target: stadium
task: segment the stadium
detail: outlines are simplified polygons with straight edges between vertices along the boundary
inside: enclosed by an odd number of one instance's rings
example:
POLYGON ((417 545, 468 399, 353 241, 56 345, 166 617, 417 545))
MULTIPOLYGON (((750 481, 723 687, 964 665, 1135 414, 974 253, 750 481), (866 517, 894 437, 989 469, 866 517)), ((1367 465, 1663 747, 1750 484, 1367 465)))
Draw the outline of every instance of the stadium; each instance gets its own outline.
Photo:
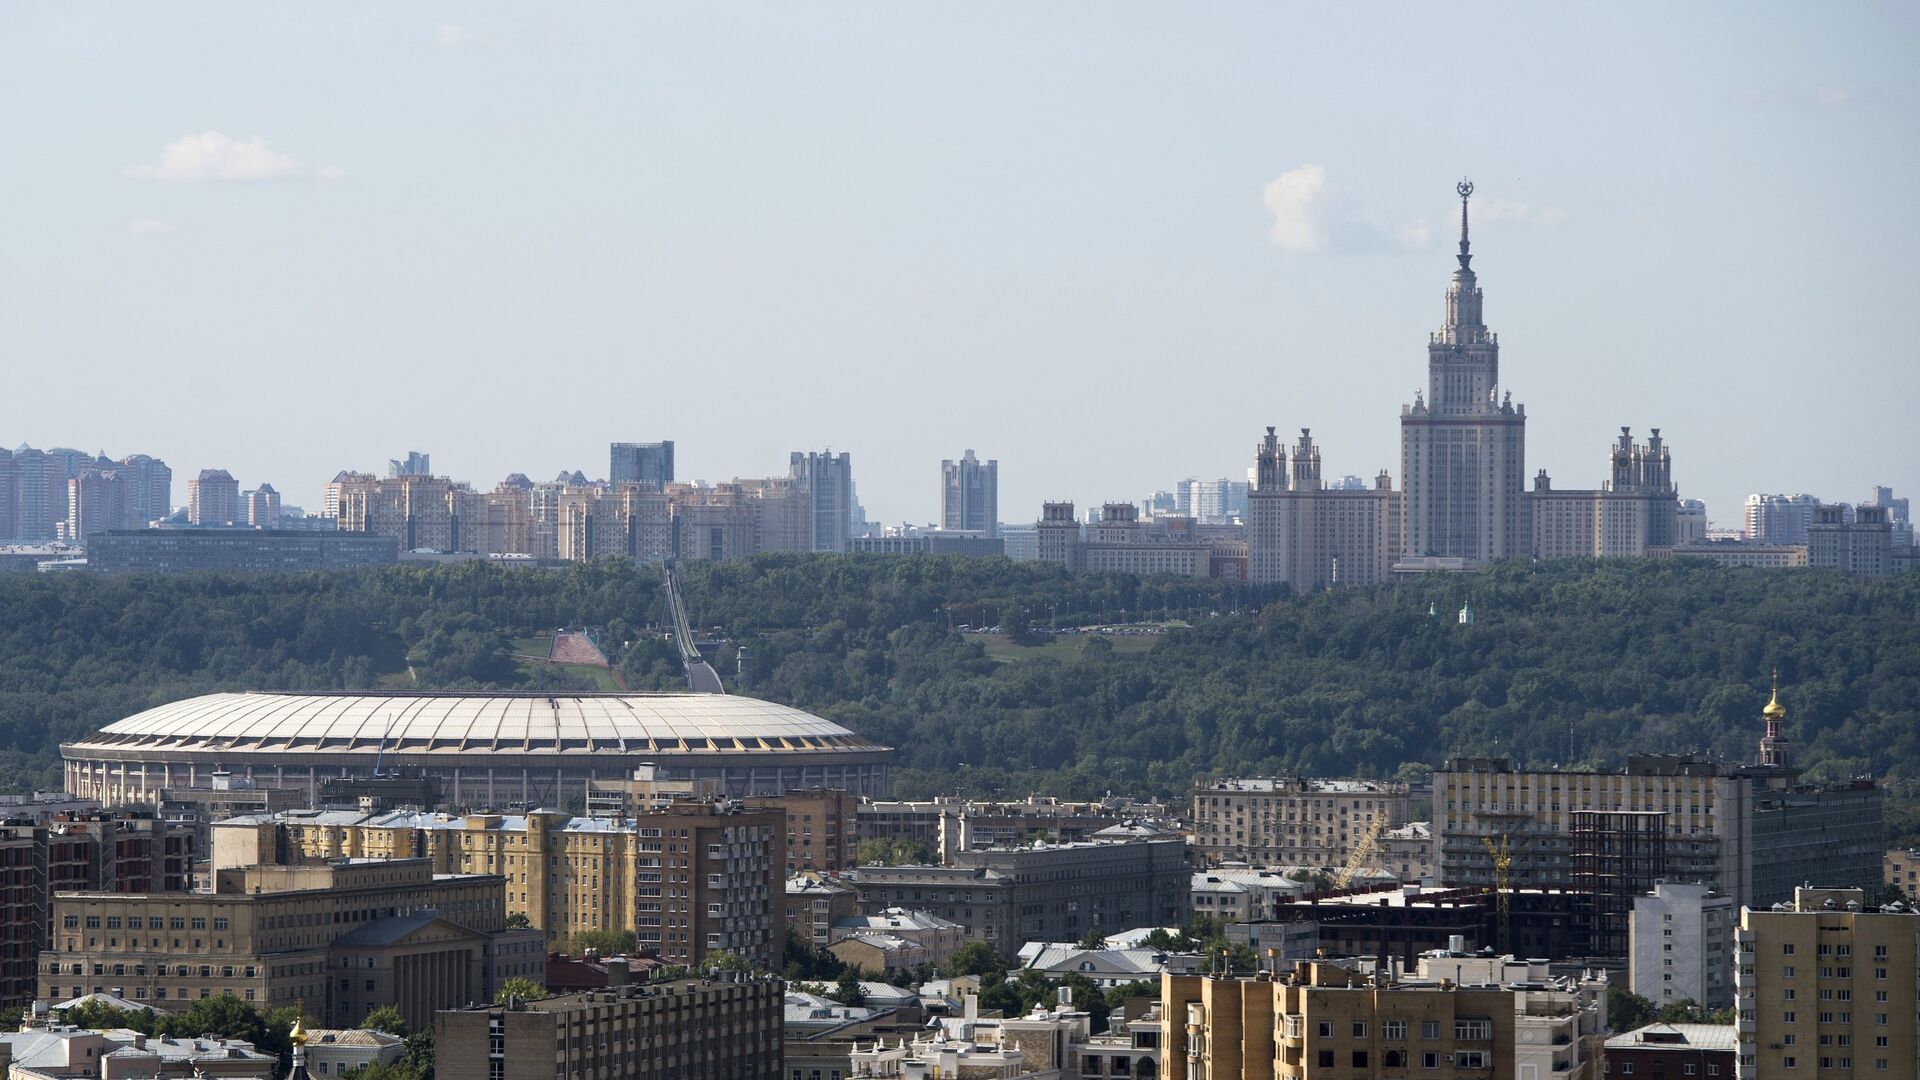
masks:
POLYGON ((62 748, 68 792, 112 804, 155 801, 162 790, 224 785, 307 789, 312 794, 327 780, 418 767, 440 780, 442 798, 453 806, 560 805, 569 797, 583 797, 591 780, 628 780, 644 764, 662 781, 705 781, 738 796, 824 786, 877 797, 887 795, 889 750, 813 714, 767 701, 724 694, 680 693, 547 694, 480 692, 425 693, 223 693, 190 698, 140 712, 62 748))

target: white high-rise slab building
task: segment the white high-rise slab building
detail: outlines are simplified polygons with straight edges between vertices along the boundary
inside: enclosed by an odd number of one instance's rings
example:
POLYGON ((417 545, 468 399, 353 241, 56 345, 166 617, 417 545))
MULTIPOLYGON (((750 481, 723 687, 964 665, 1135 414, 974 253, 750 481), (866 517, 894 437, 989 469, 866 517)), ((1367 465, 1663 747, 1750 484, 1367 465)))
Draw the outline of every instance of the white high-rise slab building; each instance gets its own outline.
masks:
POLYGON ((1659 881, 1651 892, 1635 898, 1630 925, 1630 989, 1661 1007, 1690 999, 1710 1010, 1724 1008, 1733 1003, 1732 950, 1736 913, 1731 896, 1719 895, 1710 886, 1659 881))

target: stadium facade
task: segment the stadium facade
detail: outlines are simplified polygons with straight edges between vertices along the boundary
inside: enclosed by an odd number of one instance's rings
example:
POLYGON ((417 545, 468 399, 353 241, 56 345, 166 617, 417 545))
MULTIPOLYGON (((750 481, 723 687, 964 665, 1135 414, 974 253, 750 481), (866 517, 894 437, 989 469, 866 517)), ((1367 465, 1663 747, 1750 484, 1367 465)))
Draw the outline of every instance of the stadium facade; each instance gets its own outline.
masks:
POLYGON ((373 776, 377 770, 420 768, 440 780, 443 798, 452 806, 560 805, 568 798, 583 797, 591 780, 626 780, 647 765, 658 780, 706 781, 733 795, 769 794, 814 787, 840 788, 858 795, 886 796, 890 750, 805 711, 749 697, 688 693, 551 694, 478 692, 412 693, 223 693, 190 698, 143 711, 62 748, 68 792, 113 804, 155 801, 162 790, 228 786, 307 789, 313 795, 329 778, 373 776))

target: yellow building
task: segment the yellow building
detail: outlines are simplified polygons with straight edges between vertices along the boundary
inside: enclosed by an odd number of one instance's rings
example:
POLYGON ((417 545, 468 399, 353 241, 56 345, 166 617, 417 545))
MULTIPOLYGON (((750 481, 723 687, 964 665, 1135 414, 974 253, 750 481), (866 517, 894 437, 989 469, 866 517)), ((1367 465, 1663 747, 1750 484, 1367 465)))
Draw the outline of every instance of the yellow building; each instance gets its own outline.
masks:
POLYGON ((1916 953, 1920 951, 1920 913, 1902 902, 1878 908, 1867 904, 1864 889, 1796 888, 1792 904, 1777 904, 1770 910, 1743 908, 1736 936, 1737 956, 1735 987, 1738 1037, 1737 1078, 1786 1077, 1920 1076, 1920 1040, 1916 1040, 1916 953))
POLYGON ((773 964, 773 910, 780 901, 782 814, 729 802, 679 802, 628 820, 576 817, 548 809, 513 815, 400 812, 370 815, 347 811, 310 811, 231 819, 213 827, 215 868, 270 863, 307 864, 336 859, 425 859, 437 874, 498 873, 505 878, 507 912, 546 932, 551 947, 562 948, 581 931, 633 931, 641 948, 657 948, 663 959, 691 964, 713 949, 725 949, 764 967, 773 964))
POLYGON ((1276 973, 1245 977, 1164 974, 1162 978, 1162 1059, 1167 1075, 1196 1080, 1311 1080, 1322 1077, 1354 1078, 1407 1076, 1509 1080, 1515 1076, 1515 992, 1500 988, 1462 987, 1449 981, 1376 983, 1373 977, 1333 963, 1312 961, 1276 973))

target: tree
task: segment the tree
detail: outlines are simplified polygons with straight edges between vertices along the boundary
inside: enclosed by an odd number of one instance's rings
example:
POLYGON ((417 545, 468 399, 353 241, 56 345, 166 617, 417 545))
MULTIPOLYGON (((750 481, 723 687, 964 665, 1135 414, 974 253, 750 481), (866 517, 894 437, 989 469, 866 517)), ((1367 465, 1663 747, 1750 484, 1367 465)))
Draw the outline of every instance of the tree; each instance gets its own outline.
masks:
POLYGON ((1610 985, 1608 989, 1608 1002, 1607 1013, 1611 1027, 1617 1032, 1632 1031, 1653 1022, 1656 1017, 1656 1009, 1651 1001, 1618 985, 1610 985))
POLYGON ((860 973, 857 969, 849 968, 841 973, 836 982, 834 990, 827 995, 834 1000, 850 1007, 859 1007, 865 1005, 866 993, 861 984, 860 973))
POLYGON ((1183 930, 1170 930, 1166 928, 1155 928, 1142 939, 1142 945, 1159 952, 1179 953, 1196 951, 1196 942, 1183 930))
POLYGON ((895 838, 873 838, 859 842, 856 851, 857 862, 862 865, 880 864, 887 865, 929 865, 937 863, 938 859, 931 845, 924 841, 895 838))
POLYGON ((754 969, 747 960, 735 953, 726 950, 717 949, 707 952, 701 961, 700 968, 704 971, 719 970, 723 971, 750 972, 754 969))
POLYGON ((525 1001, 539 1000, 549 996, 547 989, 542 985, 524 977, 511 977, 502 983, 496 995, 496 1002, 504 1003, 511 999, 525 1001))
POLYGON ((992 973, 1004 974, 1011 965, 986 942, 972 941, 961 944, 950 956, 945 966, 945 974, 949 977, 982 976, 992 973))
POLYGON ((421 1072, 419 1068, 406 1058, 390 1063, 374 1063, 346 1074, 349 1080, 426 1080, 431 1074, 421 1072))
POLYGON ((405 1038, 410 1032, 410 1026, 397 1008, 392 1005, 383 1005, 370 1011, 362 1022, 362 1027, 405 1038))
POLYGON ((635 952, 637 945, 637 937, 634 931, 621 931, 609 929, 599 929, 575 932, 569 940, 570 948, 577 955, 583 955, 590 949, 603 956, 625 955, 635 952))
POLYGON ((531 929, 532 925, 528 916, 524 913, 517 912, 508 915, 505 921, 506 929, 519 930, 531 929))
POLYGON ((433 1080, 435 1069, 435 1044, 434 1029, 430 1024, 407 1036, 405 1055, 402 1060, 413 1067, 422 1080, 433 1080))
POLYGON ((1098 950, 1106 948, 1106 935, 1097 927, 1089 929, 1079 943, 1080 948, 1087 950, 1098 950))

